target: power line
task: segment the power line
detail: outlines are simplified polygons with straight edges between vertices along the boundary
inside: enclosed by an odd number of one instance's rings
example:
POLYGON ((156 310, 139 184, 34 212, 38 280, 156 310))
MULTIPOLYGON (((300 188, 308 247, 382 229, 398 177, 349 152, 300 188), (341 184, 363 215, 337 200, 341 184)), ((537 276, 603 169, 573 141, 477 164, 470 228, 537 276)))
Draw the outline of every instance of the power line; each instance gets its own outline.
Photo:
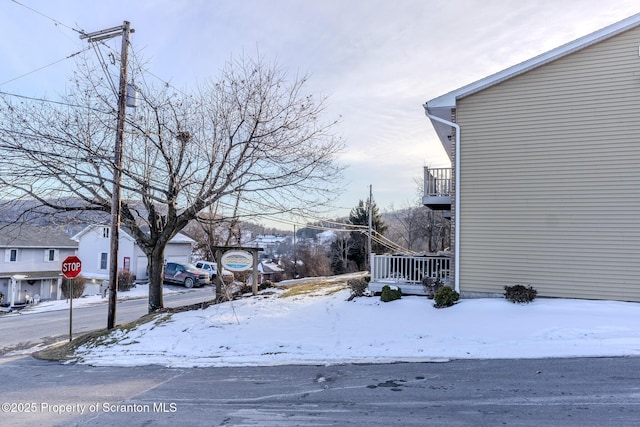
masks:
POLYGON ((16 77, 6 81, 0 83, 0 86, 14 81, 42 70, 71 58, 89 49, 91 47, 86 47, 88 48, 83 49, 68 56, 53 62, 49 64, 33 70, 29 72, 16 77))
POLYGON ((57 25, 62 26, 66 28, 79 33, 80 34, 85 34, 84 30, 77 29, 63 23, 43 13, 16 0, 11 0, 18 5, 23 7, 45 18, 50 20, 56 24, 57 25))
POLYGON ((43 98, 27 96, 3 91, 0 90, 0 95, 25 99, 42 102, 60 105, 70 107, 81 108, 86 109, 97 112, 104 113, 109 113, 109 112, 98 109, 97 108, 85 105, 74 104, 61 101, 56 101, 43 98))

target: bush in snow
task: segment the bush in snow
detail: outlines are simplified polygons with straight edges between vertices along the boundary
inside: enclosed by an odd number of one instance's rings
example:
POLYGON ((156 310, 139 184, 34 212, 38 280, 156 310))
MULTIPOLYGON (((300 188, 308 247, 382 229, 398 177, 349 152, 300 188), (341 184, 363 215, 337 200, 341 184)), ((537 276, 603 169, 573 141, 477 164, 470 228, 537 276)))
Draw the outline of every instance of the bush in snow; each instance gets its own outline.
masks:
POLYGON ((73 298, 80 298, 84 291, 87 280, 83 275, 79 275, 72 279, 66 279, 66 278, 62 280, 61 289, 63 295, 67 300, 71 295, 71 282, 73 282, 73 298))
POLYGON ((135 280, 136 276, 129 271, 125 270, 118 271, 118 291, 129 291, 134 285, 135 280))
POLYGON ((386 302, 392 301, 395 300, 400 299, 402 295, 401 293, 401 289, 396 286, 392 286, 386 285, 382 288, 381 297, 381 301, 386 302))
POLYGON ((364 296, 367 290, 368 286, 368 282, 363 279, 351 279, 347 281, 347 284, 351 290, 351 297, 348 299, 354 299, 352 298, 364 296))
POLYGON ((513 286, 505 286, 505 298, 510 301, 514 303, 528 303, 534 300, 537 295, 537 291, 531 285, 527 286, 518 284, 513 286))
POLYGON ((266 280, 261 284, 260 284, 258 288, 259 290, 263 290, 274 287, 274 283, 268 280, 266 280))
POLYGON ((446 286, 443 286, 436 291, 434 298, 435 302, 434 306, 437 308, 443 308, 452 306, 459 300, 460 296, 458 292, 451 288, 446 286))
POLYGON ((425 277, 422 279, 422 283, 425 290, 426 294, 429 299, 433 299, 437 290, 444 286, 443 282, 439 278, 425 277))

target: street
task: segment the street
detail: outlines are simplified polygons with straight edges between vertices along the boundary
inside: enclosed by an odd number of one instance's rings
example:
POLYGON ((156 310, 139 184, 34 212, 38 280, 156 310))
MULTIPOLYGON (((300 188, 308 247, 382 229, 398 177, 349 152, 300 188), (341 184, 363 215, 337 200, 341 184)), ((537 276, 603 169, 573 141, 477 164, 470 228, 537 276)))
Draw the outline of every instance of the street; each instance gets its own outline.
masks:
MULTIPOLYGON (((0 347, 0 355, 16 350, 26 349, 41 344, 49 344, 69 338, 69 309, 28 314, 14 314, 0 316, 0 333, 2 340, 0 347)), ((74 336, 94 330, 106 328, 108 309, 107 298, 104 303, 90 306, 73 308, 73 332, 74 336)), ((164 298, 165 307, 176 307, 211 300, 215 296, 212 286, 207 286, 200 288, 193 288, 180 293, 166 294, 164 298)), ((116 308, 116 323, 119 324, 134 321, 148 312, 148 302, 147 298, 118 301, 116 308)), ((172 287, 178 290, 182 288, 172 287)))
POLYGON ((521 359, 517 360, 456 360, 446 363, 407 363, 372 365, 295 366, 172 369, 155 366, 128 368, 108 368, 40 361, 27 356, 0 357, 0 392, 3 424, 15 426, 173 426, 178 425, 237 426, 364 425, 401 426, 487 426, 506 425, 529 426, 633 426, 640 420, 640 358, 521 359))

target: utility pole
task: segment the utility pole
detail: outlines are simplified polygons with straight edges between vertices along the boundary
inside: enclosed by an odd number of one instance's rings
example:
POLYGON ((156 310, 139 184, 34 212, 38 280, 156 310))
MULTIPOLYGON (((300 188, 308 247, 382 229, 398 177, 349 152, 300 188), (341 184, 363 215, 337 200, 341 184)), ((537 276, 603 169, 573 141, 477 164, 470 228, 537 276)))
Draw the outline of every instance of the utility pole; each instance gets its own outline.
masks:
POLYGON ((370 190, 368 204, 368 254, 367 261, 369 265, 369 272, 371 268, 372 241, 372 185, 370 185, 370 190))
POLYGON ((105 40, 122 35, 119 89, 115 147, 114 152, 112 201, 111 210, 110 247, 109 279, 110 277, 107 329, 113 329, 115 325, 118 281, 118 251, 120 230, 121 208, 122 157, 126 111, 126 98, 128 67, 128 50, 130 33, 134 32, 128 21, 124 21, 122 26, 112 28, 92 33, 80 35, 81 39, 87 38, 89 43, 105 40))
POLYGON ((293 279, 297 278, 297 257, 296 238, 296 223, 292 226, 294 227, 293 240, 293 254, 294 258, 293 275, 293 279))

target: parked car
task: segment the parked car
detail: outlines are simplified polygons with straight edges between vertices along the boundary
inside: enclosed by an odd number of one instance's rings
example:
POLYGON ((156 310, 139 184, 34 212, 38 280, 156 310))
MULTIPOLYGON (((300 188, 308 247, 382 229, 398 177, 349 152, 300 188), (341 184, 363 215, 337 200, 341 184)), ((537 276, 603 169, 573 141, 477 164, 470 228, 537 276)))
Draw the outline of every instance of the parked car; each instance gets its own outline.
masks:
POLYGON ((210 281, 209 273, 196 267, 195 265, 187 263, 181 263, 169 262, 165 264, 164 275, 164 282, 183 285, 187 288, 197 287, 212 283, 210 281))
MULTIPOLYGON (((208 272, 210 276, 210 280, 213 281, 217 276, 217 265, 215 262, 205 261, 199 261, 195 263, 196 267, 208 272)), ((223 279, 226 281, 231 281, 235 280, 234 273, 228 270, 223 269, 223 279)))

